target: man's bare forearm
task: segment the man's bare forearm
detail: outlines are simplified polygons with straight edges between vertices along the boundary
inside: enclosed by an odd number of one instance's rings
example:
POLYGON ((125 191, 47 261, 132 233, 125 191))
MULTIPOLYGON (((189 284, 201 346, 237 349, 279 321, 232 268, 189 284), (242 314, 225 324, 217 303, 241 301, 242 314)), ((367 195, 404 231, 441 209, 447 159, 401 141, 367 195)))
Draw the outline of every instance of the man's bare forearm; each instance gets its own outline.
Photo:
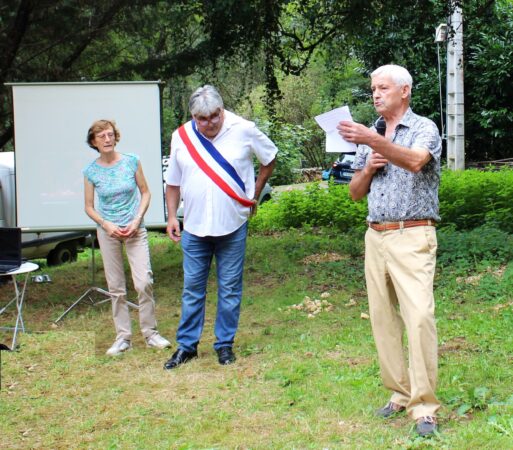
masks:
POLYGON ((275 157, 268 165, 260 165, 259 172, 257 179, 255 183, 255 192, 254 197, 257 201, 266 183, 272 174, 276 161, 275 157))
POLYGON ((353 176, 349 185, 349 189, 351 197, 354 201, 358 201, 364 198, 368 194, 370 187, 371 182, 374 175, 371 171, 363 169, 355 172, 353 176))

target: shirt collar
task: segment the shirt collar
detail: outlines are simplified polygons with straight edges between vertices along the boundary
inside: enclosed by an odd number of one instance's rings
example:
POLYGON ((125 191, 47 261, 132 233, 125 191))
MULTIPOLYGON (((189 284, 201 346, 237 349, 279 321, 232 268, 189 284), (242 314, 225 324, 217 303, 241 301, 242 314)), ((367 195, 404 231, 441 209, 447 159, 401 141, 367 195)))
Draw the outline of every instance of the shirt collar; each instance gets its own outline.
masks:
POLYGON ((399 122, 398 126, 399 125, 409 128, 410 128, 414 120, 414 114, 410 107, 408 107, 408 108, 403 116, 399 122))
MULTIPOLYGON (((408 108, 400 120, 396 128, 400 126, 410 128, 414 119, 414 114, 410 107, 408 107, 408 108)), ((376 125, 374 122, 373 128, 374 130, 376 129, 376 125)), ((382 118, 384 116, 379 116, 378 120, 382 118)))
POLYGON ((218 139, 219 138, 231 129, 236 122, 237 122, 239 118, 233 113, 225 109, 224 110, 224 119, 223 124, 219 132, 215 137, 214 140, 218 139))

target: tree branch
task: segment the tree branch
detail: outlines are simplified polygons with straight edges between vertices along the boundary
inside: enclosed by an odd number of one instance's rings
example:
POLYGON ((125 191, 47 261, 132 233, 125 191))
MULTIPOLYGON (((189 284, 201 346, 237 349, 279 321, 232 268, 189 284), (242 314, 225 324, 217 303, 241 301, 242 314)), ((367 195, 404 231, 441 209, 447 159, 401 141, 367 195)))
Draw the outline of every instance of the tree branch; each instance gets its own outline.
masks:
POLYGON ((14 125, 10 124, 5 128, 3 129, 0 135, 0 148, 3 148, 13 137, 13 126, 14 125))
POLYGON ((0 58, 0 83, 5 82, 8 73, 11 68, 23 38, 28 28, 30 15, 37 3, 35 0, 21 0, 15 18, 11 23, 6 32, 7 37, 2 46, 3 48, 2 55, 0 58))
POLYGON ((108 29, 108 25, 113 21, 117 14, 119 14, 123 7, 129 6, 132 2, 129 0, 118 0, 113 2, 103 15, 97 22, 97 26, 93 28, 90 28, 89 32, 80 40, 72 53, 62 62, 60 71, 57 75, 58 80, 71 68, 73 64, 81 55, 84 51, 91 43, 94 40, 98 37, 100 30, 108 29))

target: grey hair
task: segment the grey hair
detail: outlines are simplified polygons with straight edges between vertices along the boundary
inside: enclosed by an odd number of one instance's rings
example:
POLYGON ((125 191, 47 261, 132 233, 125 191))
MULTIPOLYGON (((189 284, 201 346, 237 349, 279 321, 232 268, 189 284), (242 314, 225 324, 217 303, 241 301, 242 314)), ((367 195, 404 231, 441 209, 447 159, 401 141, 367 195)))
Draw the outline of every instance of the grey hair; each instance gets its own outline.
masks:
POLYGON ((221 96, 214 86, 210 85, 205 85, 195 90, 191 96, 189 102, 189 111, 193 116, 198 115, 208 117, 219 109, 223 109, 224 107, 223 101, 221 96))
POLYGON ((401 86, 409 86, 411 91, 413 81, 411 76, 407 69, 401 66, 397 65, 390 64, 379 67, 371 73, 371 78, 381 75, 389 76, 396 85, 401 86))

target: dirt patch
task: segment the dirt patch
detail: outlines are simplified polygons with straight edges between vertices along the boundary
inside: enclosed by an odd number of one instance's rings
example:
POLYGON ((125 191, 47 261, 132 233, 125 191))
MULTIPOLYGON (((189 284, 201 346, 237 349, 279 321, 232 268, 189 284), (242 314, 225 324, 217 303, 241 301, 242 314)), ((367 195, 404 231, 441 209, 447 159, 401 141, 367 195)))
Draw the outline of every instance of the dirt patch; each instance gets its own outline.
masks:
POLYGON ((464 336, 457 336, 439 346, 439 354, 453 353, 462 352, 475 351, 478 349, 474 345, 467 342, 464 336))
POLYGON ((492 310, 496 312, 498 312, 504 309, 508 308, 513 307, 513 302, 509 302, 505 304, 498 304, 492 307, 492 310))
POLYGON ((347 365, 352 366, 366 365, 371 364, 372 360, 371 358, 367 357, 359 356, 361 357, 349 357, 343 358, 342 362, 343 360, 347 365))
POLYGON ((314 254, 310 255, 306 257, 301 262, 306 265, 313 264, 317 264, 329 262, 334 262, 346 259, 349 257, 347 256, 341 255, 337 253, 333 252, 326 252, 328 253, 314 254))
POLYGON ((477 285, 483 276, 486 273, 491 274, 497 278, 501 278, 504 274, 506 268, 505 264, 497 268, 488 267, 485 273, 464 277, 457 277, 456 279, 457 283, 463 283, 473 285, 477 285))
POLYGON ((456 279, 457 283, 461 284, 462 283, 469 284, 474 286, 478 284, 482 277, 482 274, 477 274, 479 275, 475 275, 464 277, 457 277, 456 279))
POLYGON ((326 353, 326 357, 330 359, 340 361, 340 362, 349 366, 353 366, 366 365, 372 363, 372 358, 363 356, 348 356, 341 352, 336 351, 326 353))

